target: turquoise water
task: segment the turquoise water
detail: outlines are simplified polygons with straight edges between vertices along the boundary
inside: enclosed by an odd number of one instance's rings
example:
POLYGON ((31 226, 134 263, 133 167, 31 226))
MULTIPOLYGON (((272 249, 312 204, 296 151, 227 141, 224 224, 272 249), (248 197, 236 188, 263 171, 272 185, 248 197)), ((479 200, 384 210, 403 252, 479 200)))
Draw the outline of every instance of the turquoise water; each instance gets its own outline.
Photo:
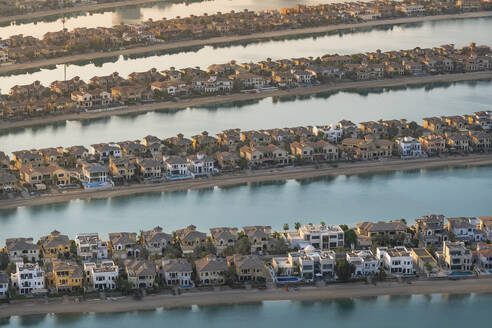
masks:
POLYGON ((387 220, 405 218, 409 221, 426 214, 443 214, 447 216, 477 216, 492 215, 492 204, 489 199, 492 192, 492 166, 488 167, 429 170, 419 170, 318 179, 281 181, 266 183, 256 183, 224 188, 215 188, 177 192, 153 193, 106 199, 76 200, 64 203, 0 211, 0 242, 9 237, 28 236, 37 238, 55 229, 73 236, 77 233, 97 231, 106 239, 108 232, 148 230, 159 224, 167 232, 193 224, 203 230, 219 226, 271 225, 279 231, 286 222, 292 226, 297 220, 304 224, 324 221, 328 224, 353 224, 363 221, 387 220))
POLYGON ((481 110, 492 109, 492 82, 470 82, 444 85, 421 86, 399 89, 377 89, 370 92, 340 92, 335 94, 293 98, 274 101, 271 97, 264 100, 208 107, 200 107, 168 112, 150 112, 145 114, 117 116, 94 120, 62 122, 48 125, 0 132, 0 150, 9 153, 16 150, 25 149, 75 145, 80 144, 88 145, 100 142, 140 139, 150 134, 163 138, 173 136, 180 133, 190 136, 205 130, 213 134, 229 128, 256 129, 334 123, 342 119, 349 119, 357 123, 369 120, 406 118, 421 123, 423 117, 438 115, 452 115, 470 113, 481 110))
MULTIPOLYGON (((452 43, 460 47, 473 41, 479 44, 490 44, 491 40, 489 32, 492 28, 492 18, 460 20, 452 20, 401 25, 343 32, 323 36, 311 37, 307 36, 295 39, 267 41, 242 45, 233 45, 226 47, 214 47, 208 46, 191 51, 177 53, 173 54, 122 57, 99 60, 95 63, 72 64, 67 67, 67 79, 78 76, 86 81, 96 75, 107 75, 116 71, 125 77, 133 71, 146 71, 153 67, 163 70, 173 66, 178 68, 199 66, 205 68, 214 63, 224 63, 234 59, 240 63, 244 62, 264 60, 269 57, 273 59, 291 58, 307 56, 321 56, 329 53, 348 54, 371 51, 380 49, 384 51, 413 48, 417 46, 424 47, 433 47, 448 43, 452 43)), ((4 93, 16 84, 28 84, 38 80, 47 85, 53 81, 64 79, 64 69, 62 64, 53 69, 45 69, 32 73, 24 73, 7 77, 0 77, 0 88, 4 93)))
POLYGON ((475 327, 490 327, 489 311, 492 306, 492 295, 480 294, 466 295, 431 295, 376 297, 357 299, 343 299, 312 302, 273 301, 236 306, 194 307, 172 310, 163 310, 136 312, 120 314, 96 314, 52 315, 28 317, 16 317, 6 320, 0 321, 0 327, 11 328, 23 327, 46 328, 70 327, 74 328, 91 327, 96 328, 117 327, 121 328, 148 327, 212 327, 216 328, 245 327, 334 327, 341 328, 348 327, 407 328, 421 327, 426 328, 444 327, 448 328, 475 327))

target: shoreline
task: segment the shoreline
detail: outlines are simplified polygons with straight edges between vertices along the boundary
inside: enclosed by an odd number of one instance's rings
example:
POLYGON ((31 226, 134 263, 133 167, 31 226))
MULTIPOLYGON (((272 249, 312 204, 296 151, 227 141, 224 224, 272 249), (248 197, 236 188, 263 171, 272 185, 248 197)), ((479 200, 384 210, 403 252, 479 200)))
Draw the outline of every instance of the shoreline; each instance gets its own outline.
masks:
POLYGON ((6 23, 16 21, 22 21, 20 22, 41 18, 60 15, 81 12, 92 12, 96 11, 128 6, 162 2, 170 2, 165 0, 122 0, 114 2, 95 4, 85 5, 65 8, 44 10, 22 14, 3 17, 0 17, 0 23, 6 23))
POLYGON ((398 160, 345 163, 336 163, 338 167, 334 167, 329 164, 317 168, 313 166, 305 167, 284 168, 258 171, 252 173, 246 170, 243 174, 211 177, 205 180, 199 179, 195 180, 175 181, 157 184, 128 186, 96 191, 79 190, 66 193, 28 199, 6 200, 0 201, 0 210, 14 209, 18 207, 35 206, 67 202, 78 199, 100 199, 123 196, 127 196, 155 192, 172 192, 186 190, 193 190, 218 187, 227 187, 249 183, 293 180, 326 177, 334 177, 342 175, 352 175, 414 170, 421 169, 435 169, 449 167, 483 166, 492 165, 492 153, 483 155, 452 156, 445 158, 438 158, 407 160, 398 160))
POLYGON ((113 110, 98 112, 91 112, 71 113, 52 116, 46 116, 18 121, 11 122, 5 121, 0 121, 0 131, 4 130, 30 127, 55 123, 65 121, 77 121, 95 119, 112 116, 134 114, 155 111, 164 111, 182 109, 186 108, 253 100, 260 100, 265 98, 276 97, 308 95, 312 95, 320 93, 358 89, 367 89, 416 85, 434 83, 447 83, 473 81, 492 79, 492 71, 482 71, 478 72, 460 73, 419 77, 409 77, 378 80, 369 80, 353 82, 344 82, 337 84, 326 84, 314 87, 290 89, 291 90, 277 90, 269 92, 246 94, 241 93, 223 96, 219 96, 201 97, 174 102, 159 102, 148 104, 130 106, 124 109, 113 110))
POLYGON ((52 314, 92 313, 117 313, 121 312, 154 310, 158 308, 169 309, 188 307, 193 305, 202 306, 213 306, 247 304, 268 301, 315 301, 384 296, 400 296, 442 294, 450 294, 492 293, 492 284, 484 279, 467 279, 455 281, 445 280, 434 281, 430 280, 422 280, 412 281, 412 284, 393 282, 380 282, 376 286, 363 283, 353 283, 335 284, 323 287, 300 287, 297 292, 292 290, 288 292, 282 288, 267 290, 236 290, 212 292, 191 292, 176 296, 159 294, 145 297, 139 301, 127 296, 116 300, 101 300, 83 301, 79 303, 55 301, 49 304, 44 301, 26 301, 8 305, 0 308, 0 318, 8 318, 12 316, 18 316, 52 314))
POLYGON ((117 50, 106 52, 94 52, 54 58, 31 62, 22 63, 0 66, 0 74, 49 66, 80 61, 84 61, 110 57, 150 53, 158 51, 195 47, 196 46, 207 46, 240 41, 257 40, 274 38, 278 37, 299 36, 307 34, 311 34, 331 32, 349 29, 373 27, 387 25, 395 25, 411 23, 437 21, 455 19, 464 19, 492 17, 492 11, 481 11, 479 12, 474 12, 428 16, 408 17, 375 21, 371 21, 354 24, 341 24, 316 27, 282 30, 249 34, 248 35, 215 37, 202 40, 179 41, 175 42, 117 50))

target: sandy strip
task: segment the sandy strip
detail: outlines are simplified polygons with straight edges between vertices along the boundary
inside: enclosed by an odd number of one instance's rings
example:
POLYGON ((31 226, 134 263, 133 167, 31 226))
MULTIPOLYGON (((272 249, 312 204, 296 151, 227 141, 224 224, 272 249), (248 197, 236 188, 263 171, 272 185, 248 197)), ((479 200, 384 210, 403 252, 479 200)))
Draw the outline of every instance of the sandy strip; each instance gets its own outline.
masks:
POLYGON ((291 29, 245 35, 217 37, 203 40, 196 40, 182 41, 160 44, 106 52, 98 52, 88 53, 24 63, 0 66, 0 73, 6 73, 18 70, 23 70, 37 68, 54 65, 79 61, 84 61, 117 56, 124 55, 143 54, 158 51, 178 49, 183 49, 191 47, 210 45, 251 40, 269 39, 276 37, 284 37, 337 31, 347 29, 372 27, 386 25, 392 25, 421 22, 448 20, 451 19, 461 19, 491 17, 492 11, 487 11, 483 12, 473 12, 458 14, 415 17, 409 17, 375 21, 353 24, 340 24, 309 28, 291 29))
POLYGON ((164 0, 128 0, 126 1, 117 1, 109 3, 93 4, 60 9, 46 10, 35 12, 12 16, 0 17, 0 23, 4 23, 14 21, 26 21, 44 17, 55 16, 65 14, 81 12, 90 12, 110 9, 120 7, 135 5, 139 5, 151 3, 162 2, 168 2, 164 0))
POLYGON ((315 87, 284 90, 251 94, 235 94, 224 96, 201 97, 192 99, 187 99, 177 102, 163 102, 132 106, 125 109, 94 113, 86 112, 47 116, 12 122, 4 121, 0 121, 0 130, 41 125, 65 121, 72 121, 101 118, 116 115, 143 113, 151 111, 165 111, 225 103, 261 99, 277 96, 313 95, 317 93, 343 91, 342 90, 408 86, 433 83, 445 83, 469 81, 492 79, 492 71, 486 71, 484 72, 477 72, 417 77, 409 77, 389 79, 351 82, 346 82, 334 84, 325 84, 315 87))
POLYGON ((165 182, 160 184, 153 184, 149 185, 141 184, 124 187, 117 187, 111 190, 89 191, 80 190, 68 192, 64 194, 56 194, 38 198, 0 201, 0 209, 10 209, 22 206, 33 206, 65 202, 76 199, 98 199, 139 194, 151 192, 168 192, 185 190, 204 189, 216 187, 227 187, 246 183, 278 181, 324 177, 329 176, 350 175, 387 172, 406 170, 439 168, 448 167, 479 166, 492 165, 492 154, 479 155, 457 156, 445 158, 436 158, 413 160, 395 160, 346 163, 338 163, 338 167, 326 164, 317 168, 312 166, 253 171, 253 172, 246 171, 241 174, 218 176, 207 179, 165 182))
POLYGON ((375 286, 362 283, 335 284, 325 287, 306 287, 288 291, 282 288, 262 291, 256 290, 234 290, 214 292, 191 292, 179 296, 163 295, 148 296, 139 301, 133 300, 130 296, 114 301, 105 301, 97 300, 78 303, 54 301, 50 303, 40 302, 21 302, 0 308, 0 318, 15 316, 53 313, 124 312, 140 310, 150 310, 162 307, 166 309, 184 307, 195 305, 202 306, 244 304, 265 301, 290 300, 295 301, 313 301, 333 299, 371 297, 389 295, 405 296, 410 295, 488 293, 492 293, 492 284, 490 279, 469 279, 456 281, 443 280, 439 281, 415 281, 411 284, 392 282, 385 282, 379 283, 375 286))

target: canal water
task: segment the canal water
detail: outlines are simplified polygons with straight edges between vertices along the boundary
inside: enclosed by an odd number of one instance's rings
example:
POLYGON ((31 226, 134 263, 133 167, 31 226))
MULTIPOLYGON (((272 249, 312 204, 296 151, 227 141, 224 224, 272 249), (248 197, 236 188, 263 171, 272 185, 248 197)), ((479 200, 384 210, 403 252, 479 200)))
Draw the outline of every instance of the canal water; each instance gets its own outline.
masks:
POLYGON ((146 327, 201 327, 205 328, 254 327, 335 327, 340 328, 351 327, 406 328, 420 327, 425 328, 445 327, 450 328, 458 328, 469 326, 471 321, 475 327, 488 327, 490 323, 489 312, 492 305, 492 295, 482 294, 465 294, 461 295, 434 294, 430 295, 402 296, 393 296, 317 301, 270 301, 245 305, 212 306, 192 307, 170 310, 140 311, 116 314, 73 314, 15 317, 0 321, 0 327, 5 328, 29 327, 33 328, 84 327, 103 328, 118 327, 123 328, 146 327))
POLYGON ((335 123, 345 118, 357 123, 369 120, 406 118, 422 124, 421 119, 428 116, 452 115, 470 113, 482 110, 491 110, 492 98, 492 83, 485 81, 479 82, 463 82, 451 84, 435 84, 408 88, 360 90, 356 92, 342 92, 312 96, 284 98, 268 98, 261 100, 169 111, 153 112, 142 114, 116 116, 93 120, 63 122, 41 126, 0 131, 0 150, 9 153, 13 151, 24 149, 66 146, 82 144, 88 146, 93 143, 140 139, 150 134, 163 138, 169 137, 182 133, 189 137, 205 130, 212 135, 228 128, 255 129, 263 129, 304 125, 314 125, 335 123))
MULTIPOLYGON (((306 36, 287 39, 273 40, 223 46, 208 46, 162 54, 151 54, 123 57, 123 56, 67 65, 66 69, 67 79, 78 76, 87 81, 95 75, 107 75, 118 71, 123 78, 134 71, 145 71, 154 67, 163 70, 173 66, 179 68, 199 66, 203 69, 214 63, 224 63, 235 59, 238 63, 263 60, 267 58, 278 59, 311 56, 315 57, 327 54, 351 54, 372 51, 379 49, 386 51, 413 48, 417 46, 424 47, 432 47, 452 43, 459 47, 473 43, 491 45, 492 41, 489 33, 492 29, 492 18, 487 18, 463 20, 451 20, 410 24, 366 29, 358 29, 318 36, 306 36)), ((0 77, 0 88, 3 93, 7 93, 10 88, 15 85, 29 84, 36 80, 48 86, 53 80, 63 80, 65 75, 63 64, 30 72, 20 72, 0 77)))
POLYGON ((62 203, 0 211, 0 240, 10 237, 32 237, 37 239, 55 229, 71 236, 83 232, 99 232, 102 238, 107 239, 108 232, 148 230, 158 225, 168 232, 193 224, 205 232, 212 227, 231 226, 240 228, 249 225, 270 225, 279 231, 285 222, 292 226, 298 221, 304 224, 324 222, 329 225, 336 224, 354 225, 363 221, 393 220, 404 218, 411 224, 414 219, 427 214, 442 214, 448 216, 484 216, 492 214, 492 205, 489 198, 492 193, 492 166, 485 167, 418 170, 310 179, 245 184, 231 187, 175 192, 160 192, 104 199, 78 200, 62 203))

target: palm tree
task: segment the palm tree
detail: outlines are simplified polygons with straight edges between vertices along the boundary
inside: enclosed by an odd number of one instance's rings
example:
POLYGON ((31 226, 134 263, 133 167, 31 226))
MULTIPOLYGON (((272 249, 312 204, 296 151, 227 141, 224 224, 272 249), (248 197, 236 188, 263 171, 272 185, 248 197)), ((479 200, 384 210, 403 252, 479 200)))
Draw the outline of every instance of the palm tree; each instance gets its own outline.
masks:
POLYGON ((326 226, 326 223, 324 221, 322 221, 320 222, 321 226, 324 226, 322 227, 326 226))
POLYGON ((295 229, 298 230, 300 229, 301 225, 301 223, 299 222, 295 222, 294 225, 295 229))
POLYGON ((290 230, 289 229, 289 224, 285 223, 283 226, 283 230, 286 231, 290 230))

